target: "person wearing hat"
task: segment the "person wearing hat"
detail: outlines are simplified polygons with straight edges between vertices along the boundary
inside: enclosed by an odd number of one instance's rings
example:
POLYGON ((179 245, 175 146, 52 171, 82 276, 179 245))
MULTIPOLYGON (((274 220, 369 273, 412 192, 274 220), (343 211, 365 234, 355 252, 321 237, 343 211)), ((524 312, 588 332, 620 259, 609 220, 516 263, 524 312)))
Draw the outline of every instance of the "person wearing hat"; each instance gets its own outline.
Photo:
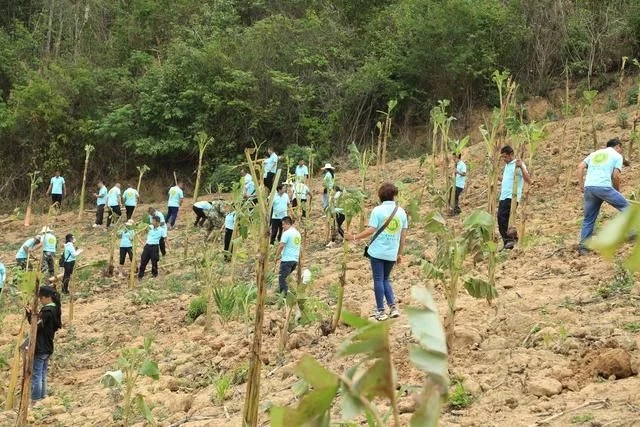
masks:
POLYGON ((329 198, 331 193, 332 193, 335 181, 335 174, 334 169, 330 163, 326 163, 324 167, 321 170, 325 171, 323 178, 323 189, 322 206, 324 211, 327 207, 329 198))
POLYGON ((224 224, 225 215, 227 202, 223 200, 211 201, 211 208, 206 211, 207 228, 206 226, 207 233, 205 238, 205 242, 209 241, 209 237, 210 238, 214 231, 218 231, 222 229, 224 224))
POLYGON ((207 217, 206 212, 212 208, 212 203, 205 201, 198 201, 193 204, 192 209, 196 216, 194 224, 194 227, 203 227, 206 221, 207 217))
POLYGON ((127 184, 127 189, 123 192, 122 197, 126 213, 126 219, 131 220, 134 211, 140 199, 138 191, 129 184, 127 184))
POLYGON ((28 266, 28 260, 32 251, 36 250, 40 247, 42 240, 42 235, 36 235, 35 237, 27 239, 21 246, 17 252, 15 257, 17 266, 21 269, 24 270, 31 267, 30 262, 28 266))
POLYGON ((119 276, 124 278, 124 266, 127 255, 128 255, 130 262, 133 262, 133 240, 135 236, 135 231, 133 227, 134 223, 133 220, 129 219, 122 228, 118 230, 117 234, 120 238, 119 253, 119 276))
POLYGON ((65 243, 63 256, 64 260, 63 269, 64 267, 64 273, 62 281, 62 291, 65 295, 69 293, 69 285, 70 279, 74 269, 76 258, 83 250, 75 248, 75 239, 73 235, 69 233, 65 237, 65 243))
MULTIPOLYGON (((35 402, 46 398, 47 378, 49 360, 54 351, 54 339, 56 331, 62 327, 61 315, 62 315, 60 296, 58 292, 52 286, 40 286, 38 290, 39 301, 41 308, 38 314, 37 331, 35 339, 35 351, 33 363, 32 383, 31 392, 31 400, 35 402)), ((26 308, 26 317, 30 323, 33 315, 30 308, 26 308)))
POLYGON ((42 235, 43 248, 43 253, 41 261, 41 273, 48 273, 48 278, 53 277, 55 272, 54 269, 54 259, 56 251, 57 245, 57 238, 53 233, 50 228, 45 226, 41 231, 42 235))

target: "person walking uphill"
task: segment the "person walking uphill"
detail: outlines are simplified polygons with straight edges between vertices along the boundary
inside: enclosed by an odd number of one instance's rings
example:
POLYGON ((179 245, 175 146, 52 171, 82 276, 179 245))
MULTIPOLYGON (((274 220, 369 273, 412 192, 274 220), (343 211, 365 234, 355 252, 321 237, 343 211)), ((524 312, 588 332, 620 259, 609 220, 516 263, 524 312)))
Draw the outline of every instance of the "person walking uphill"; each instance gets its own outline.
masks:
MULTIPOLYGON (((50 358, 54 351, 54 339, 56 331, 62 327, 61 315, 62 315, 60 296, 58 292, 53 287, 47 286, 40 286, 38 293, 40 305, 42 306, 38 315, 37 333, 35 339, 35 353, 33 363, 32 383, 31 392, 31 401, 36 402, 45 398, 47 393, 47 379, 48 367, 50 358)), ((31 310, 27 307, 26 312, 26 316, 29 322, 31 322, 32 316, 31 310)))
POLYGON ((268 190, 270 192, 273 186, 274 181, 277 170, 278 157, 273 148, 269 147, 267 150, 269 157, 263 160, 264 165, 264 169, 263 180, 264 185, 268 190))
POLYGON ((116 215, 115 221, 122 215, 121 208, 122 203, 121 192, 121 185, 117 182, 109 191, 107 197, 108 214, 107 217, 107 228, 111 226, 113 220, 114 220, 113 216, 116 215))
POLYGON ((275 259, 276 265, 280 257, 279 282, 279 293, 286 295, 288 291, 287 280, 288 276, 294 271, 299 261, 301 244, 301 235, 293 226, 293 219, 286 215, 282 220, 284 231, 281 238, 280 243, 276 250, 275 259))
POLYGON ((107 199, 108 191, 106 187, 102 181, 98 181, 98 192, 93 194, 96 199, 97 208, 96 213, 96 221, 93 225, 94 228, 98 227, 103 224, 104 210, 107 199))
POLYGON ((183 188, 183 184, 180 180, 176 185, 170 188, 168 192, 168 211, 165 217, 166 223, 168 225, 172 228, 174 228, 180 206, 181 206, 184 197, 183 188))
POLYGON ((152 218, 152 224, 149 229, 146 240, 146 243, 142 252, 138 274, 138 279, 141 280, 144 276, 147 265, 151 260, 152 268, 151 273, 154 278, 158 276, 159 246, 161 237, 162 239, 163 232, 160 223, 160 219, 157 215, 152 218))
POLYGON ((398 194, 398 188, 390 183, 385 183, 378 189, 378 194, 381 204, 373 209, 370 216, 368 227, 360 233, 345 234, 345 239, 355 241, 372 236, 367 251, 367 256, 369 257, 374 285, 374 291, 376 306, 372 316, 379 321, 385 320, 389 317, 394 318, 399 317, 400 313, 396 306, 394 295, 390 280, 390 275, 394 265, 401 263, 408 226, 408 220, 405 211, 397 205, 396 198, 398 194), (385 311, 384 304, 385 298, 390 310, 388 317, 385 311))
POLYGON ((521 201, 524 183, 531 184, 532 182, 525 163, 521 160, 515 158, 513 149, 509 146, 504 146, 501 150, 501 158, 505 164, 501 181, 501 188, 497 216, 498 228, 503 241, 504 249, 513 249, 517 241, 517 237, 509 233, 509 221, 513 194, 514 176, 517 176, 517 203, 521 201))
POLYGON ((63 262, 64 273, 62 281, 62 293, 67 294, 69 293, 69 285, 70 279, 74 269, 76 258, 82 251, 81 249, 76 249, 75 244, 75 239, 72 233, 65 236, 65 243, 63 256, 64 264, 63 262))
POLYGON ((140 199, 138 191, 129 185, 127 185, 127 189, 123 192, 122 196, 124 205, 125 206, 126 216, 127 221, 131 219, 134 211, 140 199))
POLYGON ((578 184, 584 194, 584 217, 581 232, 579 247, 579 255, 585 255, 589 251, 586 246, 586 241, 593 233, 594 228, 602 203, 606 202, 620 211, 628 207, 629 203, 620 192, 620 176, 623 164, 622 143, 617 137, 608 141, 606 148, 598 150, 588 155, 577 167, 578 184), (583 176, 586 168, 586 177, 583 176))
POLYGON ((453 209, 453 214, 458 216, 461 212, 459 205, 459 198, 461 194, 464 190, 466 182, 467 168, 466 164, 461 160, 461 154, 453 154, 454 167, 455 189, 453 209))
POLYGON ((62 202, 63 196, 66 196, 66 187, 64 178, 60 175, 60 171, 56 169, 55 174, 51 179, 49 186, 46 192, 47 195, 51 195, 52 200, 52 204, 56 203, 60 206, 62 202))

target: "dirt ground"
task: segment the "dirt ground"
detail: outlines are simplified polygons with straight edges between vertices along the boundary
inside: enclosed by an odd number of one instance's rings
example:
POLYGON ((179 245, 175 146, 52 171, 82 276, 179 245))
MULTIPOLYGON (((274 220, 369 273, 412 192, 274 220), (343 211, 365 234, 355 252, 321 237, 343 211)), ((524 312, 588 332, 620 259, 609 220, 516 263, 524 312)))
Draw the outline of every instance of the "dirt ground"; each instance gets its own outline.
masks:
MULTIPOLYGON (((634 280, 621 274, 615 266, 596 255, 578 257, 576 250, 582 216, 581 193, 573 181, 576 164, 593 148, 588 135, 580 135, 580 118, 548 123, 548 134, 530 168, 534 181, 527 208, 527 235, 514 251, 501 252, 497 275, 498 299, 493 306, 461 293, 450 365, 450 377, 461 381, 474 398, 466 407, 457 408, 444 404, 441 426, 521 426, 546 425, 627 426, 640 425, 640 395, 639 308, 640 294, 636 287, 620 289, 634 280)), ((68 320, 68 302, 65 298, 64 329, 58 332, 49 377, 49 397, 30 412, 31 423, 44 426, 94 426, 117 425, 116 396, 99 382, 105 371, 116 369, 116 362, 123 349, 142 344, 144 335, 155 335, 152 353, 160 368, 160 380, 140 379, 136 390, 146 397, 159 426, 240 426, 246 384, 233 384, 223 405, 215 399, 215 379, 221 373, 246 373, 251 338, 243 321, 224 323, 215 315, 213 331, 205 333, 202 318, 189 325, 185 320, 190 300, 203 290, 188 262, 182 261, 185 230, 192 220, 190 200, 185 200, 176 230, 170 231, 169 253, 162 261, 159 279, 146 279, 130 291, 124 280, 101 277, 100 268, 91 264, 109 258, 109 235, 103 230, 91 229, 92 213, 77 221, 77 213, 68 212, 54 218, 52 226, 59 238, 73 230, 83 253, 71 287, 76 297, 73 322, 68 320)), ((266 409, 272 405, 295 403, 293 366, 304 355, 309 353, 336 372, 344 372, 349 361, 336 356, 337 347, 351 331, 344 325, 327 338, 319 333, 318 322, 294 328, 283 360, 278 358, 278 325, 285 312, 270 304, 266 313, 261 386, 261 425, 269 425, 266 409)), ((313 182, 316 197, 312 219, 317 226, 310 234, 308 266, 316 273, 312 294, 319 300, 332 302, 342 248, 325 249, 320 207, 320 178, 313 182)), ((435 286, 421 272, 419 259, 434 243, 421 224, 411 224, 404 264, 393 269, 393 285, 400 308, 410 304, 411 286, 435 286)), ((369 268, 358 247, 350 250, 345 298, 346 308, 367 317, 374 304, 369 268)), ((463 153, 469 167, 469 184, 462 201, 463 216, 486 205, 485 146, 479 140, 463 153)), ((405 314, 393 323, 391 338, 399 384, 420 387, 425 377, 409 363, 407 352, 411 339, 405 314)), ((46 217, 38 216, 31 227, 24 228, 19 220, 0 224, 0 259, 10 264, 20 243, 43 226, 46 217)), ((405 182, 400 191, 414 196, 424 184, 425 171, 416 159, 390 162, 388 179, 405 182)), ((0 359, 10 363, 22 315, 17 307, 7 307, 0 335, 0 359)), ((627 141, 630 131, 618 128, 616 112, 596 115, 600 143, 616 135, 627 141)), ((623 193, 628 196, 640 186, 638 156, 634 153, 623 173, 623 193)), ((414 398, 408 394, 399 398, 403 425, 408 425, 414 398)), ((3 406, 10 367, 0 362, 0 402, 3 406)), ((348 187, 359 183, 356 171, 337 171, 338 181, 348 187)), ((12 425, 16 412, 0 412, 0 425, 12 425)), ((440 289, 432 290, 443 314, 447 305, 440 289)), ((251 258, 238 268, 238 278, 253 268, 251 258)), ((370 172, 369 187, 374 188, 379 176, 375 167, 370 172)), ((190 236, 190 250, 197 248, 202 236, 190 236)), ((610 217, 615 211, 606 206, 601 216, 610 217)), ((426 203, 421 209, 424 214, 431 209, 426 203)))

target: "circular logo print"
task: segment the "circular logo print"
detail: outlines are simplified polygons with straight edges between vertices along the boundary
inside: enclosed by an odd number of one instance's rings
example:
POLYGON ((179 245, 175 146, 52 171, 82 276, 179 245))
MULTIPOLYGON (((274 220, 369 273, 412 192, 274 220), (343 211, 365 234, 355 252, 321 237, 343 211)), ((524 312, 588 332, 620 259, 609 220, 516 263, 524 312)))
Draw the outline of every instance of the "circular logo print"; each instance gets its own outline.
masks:
POLYGON ((390 220, 385 230, 385 232, 386 232, 390 234, 395 234, 400 231, 401 227, 401 222, 400 220, 397 216, 390 220))
POLYGON ((598 165, 606 162, 608 158, 608 154, 604 152, 600 152, 596 154, 595 154, 592 159, 592 163, 598 165))
POLYGON ((51 236, 47 238, 47 243, 50 245, 55 245, 56 241, 55 237, 51 236))
POLYGON ((300 245, 301 241, 301 237, 299 236, 295 236, 293 240, 295 245, 298 246, 300 245))

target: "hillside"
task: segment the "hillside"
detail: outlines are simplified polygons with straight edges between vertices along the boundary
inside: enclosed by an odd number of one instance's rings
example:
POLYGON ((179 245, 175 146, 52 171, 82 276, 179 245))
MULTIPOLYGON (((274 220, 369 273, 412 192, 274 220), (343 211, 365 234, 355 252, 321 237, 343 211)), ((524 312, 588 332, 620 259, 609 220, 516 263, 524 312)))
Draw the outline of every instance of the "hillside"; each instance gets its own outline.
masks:
MULTIPOLYGON (((454 348, 450 358, 450 377, 460 379, 474 400, 464 408, 444 407, 441 426, 530 426, 558 414, 546 425, 640 426, 640 379, 634 375, 618 380, 612 367, 621 366, 636 373, 640 367, 638 308, 639 292, 633 286, 633 278, 620 275, 615 266, 594 255, 577 258, 576 247, 582 215, 581 193, 571 182, 576 164, 591 150, 586 137, 577 149, 580 123, 578 118, 548 124, 548 134, 531 166, 534 182, 528 207, 528 235, 515 250, 500 253, 497 279, 499 298, 492 307, 467 295, 460 295, 454 348)), ((71 323, 65 310, 65 328, 58 332, 49 378, 50 397, 33 409, 30 416, 34 425, 69 426, 118 425, 114 394, 98 382, 106 371, 116 369, 116 360, 124 348, 141 345, 144 335, 155 335, 152 353, 160 368, 160 380, 140 379, 138 391, 145 395, 160 426, 240 426, 250 339, 245 323, 236 319, 223 325, 217 315, 212 333, 204 333, 202 318, 189 325, 185 320, 190 300, 202 291, 191 265, 181 262, 184 231, 191 220, 190 200, 186 200, 175 231, 170 233, 169 254, 162 261, 159 279, 145 280, 130 292, 123 280, 102 277, 98 266, 77 270, 71 286, 77 298, 71 323), (224 373, 236 378, 223 405, 216 400, 215 380, 224 373)), ((266 314, 260 403, 265 410, 271 404, 295 403, 293 367, 303 354, 310 354, 334 370, 342 372, 348 364, 335 356, 337 347, 351 331, 342 325, 334 335, 321 336, 318 320, 293 329, 283 361, 278 358, 278 326, 285 310, 269 305, 266 314)), ((341 248, 325 249, 317 196, 311 218, 317 226, 309 233, 309 265, 315 274, 313 295, 321 308, 321 301, 334 302, 341 248)), ((422 276, 419 258, 430 255, 432 238, 418 224, 410 224, 406 262, 393 270, 393 285, 401 309, 410 304, 410 288, 415 285, 433 286, 422 276)), ((53 228, 60 237, 72 229, 84 250, 79 266, 108 259, 106 232, 90 228, 91 213, 79 224, 71 211, 54 218, 53 228)), ((348 309, 367 317, 374 304, 369 269, 359 247, 350 250, 345 301, 348 309)), ((485 149, 481 143, 473 145, 464 154, 470 168, 469 186, 462 202, 463 217, 486 204, 485 149)), ((421 386, 424 377, 408 362, 407 347, 412 340, 404 313, 392 326, 394 360, 401 386, 421 386)), ((45 219, 42 215, 26 230, 18 220, 0 225, 3 236, 0 259, 11 261, 19 244, 43 225, 45 219)), ((424 173, 416 159, 390 162, 387 168, 393 181, 404 181, 402 192, 412 195, 424 185, 424 173)), ((20 310, 11 306, 0 331, 0 359, 10 361, 21 318, 20 310)), ((616 126, 616 112, 598 115, 600 141, 627 133, 616 126)), ((640 185, 638 158, 634 154, 623 174, 623 191, 627 196, 640 185)), ((413 408, 413 397, 407 393, 399 399, 403 423, 407 423, 413 408)), ((358 185, 357 171, 338 171, 338 181, 349 186, 358 185)), ((9 367, 0 364, 0 403, 4 403, 4 385, 8 383, 9 367)), ((0 425, 11 425, 14 412, 0 412, 0 425)), ((443 314, 447 304, 437 287, 433 292, 443 314)), ((239 278, 253 270, 251 257, 238 271, 239 278)), ((198 246, 201 237, 190 237, 191 251, 198 246)), ((319 196, 320 182, 316 178, 312 190, 319 196)), ((261 414, 262 425, 269 425, 267 413, 261 414)), ((607 217, 614 212, 608 207, 603 209, 607 217)), ((422 206, 422 213, 429 212, 430 206, 422 206)))

